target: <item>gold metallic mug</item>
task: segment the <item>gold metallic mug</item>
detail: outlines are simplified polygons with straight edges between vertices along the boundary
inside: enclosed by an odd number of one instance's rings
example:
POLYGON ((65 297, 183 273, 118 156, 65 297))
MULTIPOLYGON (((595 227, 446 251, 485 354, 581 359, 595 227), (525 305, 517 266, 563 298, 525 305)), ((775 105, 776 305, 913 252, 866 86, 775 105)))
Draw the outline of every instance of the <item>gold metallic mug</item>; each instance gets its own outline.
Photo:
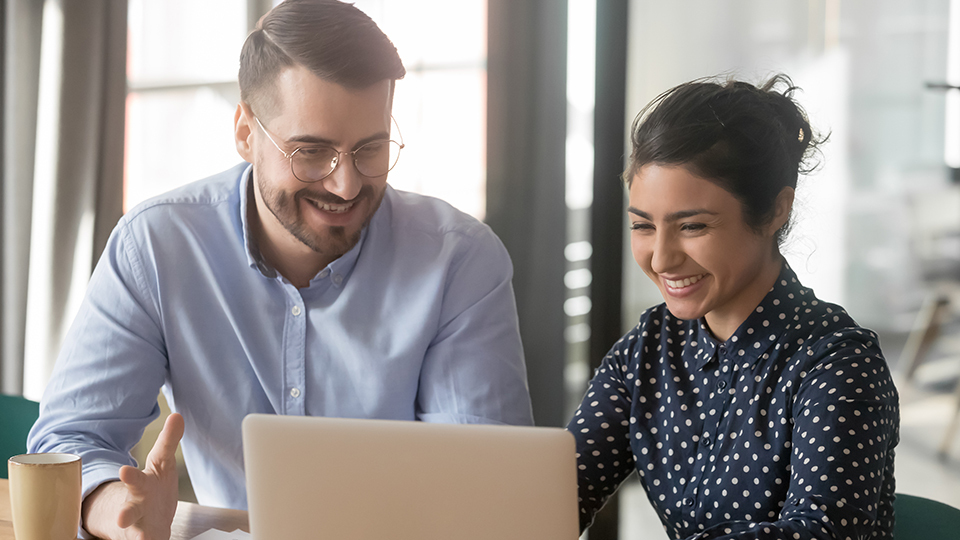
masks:
POLYGON ((76 540, 80 521, 81 501, 81 459, 78 455, 63 453, 40 453, 14 456, 8 460, 9 484, 13 526, 16 540, 76 540))

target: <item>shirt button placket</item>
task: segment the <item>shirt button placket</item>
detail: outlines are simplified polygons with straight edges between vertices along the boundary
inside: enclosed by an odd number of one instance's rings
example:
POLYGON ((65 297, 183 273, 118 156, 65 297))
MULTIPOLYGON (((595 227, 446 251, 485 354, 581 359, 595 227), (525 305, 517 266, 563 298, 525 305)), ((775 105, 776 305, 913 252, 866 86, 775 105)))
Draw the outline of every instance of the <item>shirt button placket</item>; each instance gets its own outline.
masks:
POLYGON ((305 388, 305 358, 306 316, 302 298, 298 290, 291 298, 293 305, 290 306, 286 325, 284 375, 285 395, 283 399, 285 403, 283 409, 285 414, 292 415, 305 415, 305 406, 303 397, 305 388))

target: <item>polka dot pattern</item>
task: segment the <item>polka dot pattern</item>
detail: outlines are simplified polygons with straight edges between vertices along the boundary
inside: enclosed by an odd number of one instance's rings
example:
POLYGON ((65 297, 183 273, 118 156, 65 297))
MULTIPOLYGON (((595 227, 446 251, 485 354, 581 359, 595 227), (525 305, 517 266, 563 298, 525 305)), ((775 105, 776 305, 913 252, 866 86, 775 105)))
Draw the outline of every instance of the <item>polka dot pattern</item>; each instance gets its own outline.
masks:
POLYGON ((568 426, 577 441, 581 530, 586 528, 607 499, 634 469, 670 538, 850 539, 893 538, 894 450, 899 438, 899 400, 875 333, 858 326, 839 306, 818 301, 811 290, 801 286, 792 270, 785 264, 779 279, 755 311, 726 343, 716 342, 702 320, 676 320, 662 304, 644 313, 637 327, 616 342, 597 371, 578 410, 568 426))

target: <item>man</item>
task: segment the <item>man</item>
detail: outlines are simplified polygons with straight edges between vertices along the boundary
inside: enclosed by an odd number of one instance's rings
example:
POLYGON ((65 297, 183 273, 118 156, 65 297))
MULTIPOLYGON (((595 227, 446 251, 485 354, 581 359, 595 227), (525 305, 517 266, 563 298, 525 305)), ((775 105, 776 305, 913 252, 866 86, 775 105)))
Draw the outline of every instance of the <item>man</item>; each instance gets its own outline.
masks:
POLYGON ((507 253, 488 227, 437 200, 393 190, 385 182, 400 144, 389 141, 394 82, 405 74, 394 47, 371 20, 351 5, 329 0, 288 0, 267 14, 243 46, 240 72, 241 102, 235 114, 235 145, 247 164, 148 201, 127 213, 117 226, 92 277, 84 304, 66 340, 29 441, 30 452, 79 452, 84 460, 83 533, 108 538, 168 538, 176 502, 175 450, 180 440, 198 499, 205 505, 246 508, 240 422, 249 413, 366 417, 444 422, 532 424, 507 253), (173 411, 141 472, 128 454, 146 424, 158 415, 156 396, 161 386, 173 411))

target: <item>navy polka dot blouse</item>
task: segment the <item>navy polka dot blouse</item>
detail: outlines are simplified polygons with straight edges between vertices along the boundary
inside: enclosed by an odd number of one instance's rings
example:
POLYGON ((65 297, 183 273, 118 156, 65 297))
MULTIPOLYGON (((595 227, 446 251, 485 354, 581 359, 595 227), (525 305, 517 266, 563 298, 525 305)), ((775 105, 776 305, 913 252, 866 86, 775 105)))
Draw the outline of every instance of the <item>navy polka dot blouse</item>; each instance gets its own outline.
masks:
POLYGON ((617 341, 598 369, 577 412, 567 427, 577 439, 581 531, 586 528, 607 499, 634 468, 670 538, 852 539, 893 538, 894 448, 898 441, 899 412, 898 395, 874 333, 858 326, 841 307, 816 300, 812 290, 802 287, 786 263, 777 282, 759 306, 726 342, 718 343, 701 320, 678 320, 662 305, 644 312, 637 327, 617 341))

